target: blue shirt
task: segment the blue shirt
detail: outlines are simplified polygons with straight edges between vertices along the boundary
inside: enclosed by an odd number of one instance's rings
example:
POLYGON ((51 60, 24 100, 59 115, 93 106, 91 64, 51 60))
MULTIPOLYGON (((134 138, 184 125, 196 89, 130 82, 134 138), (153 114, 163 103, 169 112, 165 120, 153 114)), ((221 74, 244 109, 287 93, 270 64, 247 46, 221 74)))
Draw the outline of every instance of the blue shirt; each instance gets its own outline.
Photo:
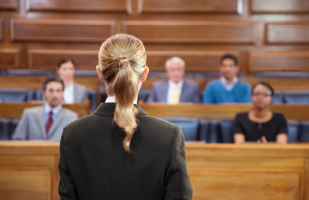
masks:
POLYGON ((58 106, 52 109, 49 105, 46 103, 45 102, 44 109, 44 120, 45 124, 46 124, 49 117, 49 112, 52 110, 53 114, 52 117, 53 121, 54 121, 57 114, 58 114, 62 107, 62 105, 58 105, 58 106))
POLYGON ((229 91, 226 90, 223 86, 220 80, 220 79, 216 80, 215 80, 208 83, 205 89, 203 97, 203 103, 209 104, 214 103, 251 103, 251 86, 247 83, 243 81, 237 81, 237 82, 233 88, 229 91))

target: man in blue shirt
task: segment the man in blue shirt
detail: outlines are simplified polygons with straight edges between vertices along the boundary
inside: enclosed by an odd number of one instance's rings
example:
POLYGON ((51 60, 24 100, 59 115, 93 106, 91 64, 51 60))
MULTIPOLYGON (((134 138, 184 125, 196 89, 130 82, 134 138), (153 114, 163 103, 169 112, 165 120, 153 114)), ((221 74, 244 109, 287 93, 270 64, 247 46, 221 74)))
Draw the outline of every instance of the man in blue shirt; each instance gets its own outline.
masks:
POLYGON ((221 75, 220 79, 209 82, 206 87, 204 92, 203 99, 203 103, 207 104, 216 103, 251 103, 251 86, 247 83, 243 81, 238 80, 237 75, 239 68, 237 58, 233 55, 227 54, 222 57, 220 61, 220 69, 221 75))

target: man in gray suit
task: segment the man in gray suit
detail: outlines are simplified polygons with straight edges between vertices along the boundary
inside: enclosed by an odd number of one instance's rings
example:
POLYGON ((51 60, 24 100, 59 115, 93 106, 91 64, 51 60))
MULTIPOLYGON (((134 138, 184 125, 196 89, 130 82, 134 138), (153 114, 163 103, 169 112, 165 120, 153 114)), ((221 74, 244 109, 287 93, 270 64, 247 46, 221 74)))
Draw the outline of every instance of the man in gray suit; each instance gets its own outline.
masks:
POLYGON ((183 78, 185 73, 185 62, 181 58, 177 57, 173 57, 169 59, 165 63, 166 70, 169 80, 160 81, 154 82, 152 87, 152 91, 148 97, 147 102, 162 102, 170 104, 176 104, 184 102, 189 102, 198 103, 200 102, 199 91, 199 87, 197 83, 193 81, 189 80, 183 78))
POLYGON ((16 129, 13 135, 13 139, 18 140, 45 140, 60 141, 63 129, 67 125, 78 118, 78 114, 66 108, 62 108, 61 104, 63 96, 64 84, 62 80, 58 78, 49 78, 44 81, 43 88, 43 94, 46 101, 45 105, 37 107, 29 108, 25 109, 20 120, 16 129))
POLYGON ((84 103, 87 99, 88 95, 87 94, 87 90, 85 86, 79 84, 74 82, 75 64, 73 60, 69 58, 62 58, 58 63, 57 73, 58 72, 60 78, 64 81, 65 89, 64 88, 63 98, 64 102, 69 104, 74 103, 84 103))

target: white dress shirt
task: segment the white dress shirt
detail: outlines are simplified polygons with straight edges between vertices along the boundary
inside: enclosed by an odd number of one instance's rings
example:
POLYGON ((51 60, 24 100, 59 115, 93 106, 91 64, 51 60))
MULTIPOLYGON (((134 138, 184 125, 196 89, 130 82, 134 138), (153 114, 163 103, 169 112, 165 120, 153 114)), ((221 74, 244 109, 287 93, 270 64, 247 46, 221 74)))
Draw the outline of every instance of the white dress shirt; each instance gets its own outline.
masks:
POLYGON ((238 78, 236 77, 234 77, 232 82, 228 82, 222 75, 220 78, 221 83, 223 86, 227 91, 231 91, 234 87, 238 81, 238 78))
POLYGON ((57 114, 58 114, 62 107, 62 105, 58 105, 57 107, 53 108, 52 108, 47 104, 49 103, 45 103, 44 108, 44 116, 45 124, 46 124, 49 117, 49 112, 51 111, 53 112, 52 119, 54 121, 57 114))
MULTIPOLYGON (((115 96, 111 96, 107 98, 105 102, 106 103, 116 103, 115 98, 115 96)), ((137 104, 137 99, 135 99, 134 104, 137 104)))
POLYGON ((65 103, 70 104, 74 103, 74 82, 73 82, 67 87, 65 87, 63 94, 63 98, 65 103))
POLYGON ((174 89, 176 86, 177 84, 178 88, 177 88, 178 90, 179 97, 180 99, 183 83, 185 81, 181 80, 177 83, 175 83, 171 80, 168 81, 168 86, 167 101, 168 104, 172 104, 173 102, 174 89))

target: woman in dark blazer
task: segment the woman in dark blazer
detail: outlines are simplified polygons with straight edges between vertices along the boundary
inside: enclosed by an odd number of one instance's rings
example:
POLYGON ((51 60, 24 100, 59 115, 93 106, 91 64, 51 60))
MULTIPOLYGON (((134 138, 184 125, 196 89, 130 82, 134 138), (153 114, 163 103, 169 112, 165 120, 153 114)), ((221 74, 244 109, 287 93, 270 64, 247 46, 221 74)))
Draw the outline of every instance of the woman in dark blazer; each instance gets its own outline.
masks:
POLYGON ((98 107, 94 113, 73 122, 64 128, 60 144, 60 152, 59 171, 60 175, 59 194, 62 200, 100 200, 104 199, 123 200, 157 200, 162 199, 166 200, 179 199, 185 200, 192 199, 192 188, 187 168, 183 133, 178 126, 148 115, 136 104, 138 92, 142 82, 146 80, 149 70, 146 64, 146 51, 141 41, 133 36, 122 34, 117 34, 106 40, 102 45, 99 52, 99 64, 96 69, 100 80, 105 82, 108 95, 108 99, 98 107))

